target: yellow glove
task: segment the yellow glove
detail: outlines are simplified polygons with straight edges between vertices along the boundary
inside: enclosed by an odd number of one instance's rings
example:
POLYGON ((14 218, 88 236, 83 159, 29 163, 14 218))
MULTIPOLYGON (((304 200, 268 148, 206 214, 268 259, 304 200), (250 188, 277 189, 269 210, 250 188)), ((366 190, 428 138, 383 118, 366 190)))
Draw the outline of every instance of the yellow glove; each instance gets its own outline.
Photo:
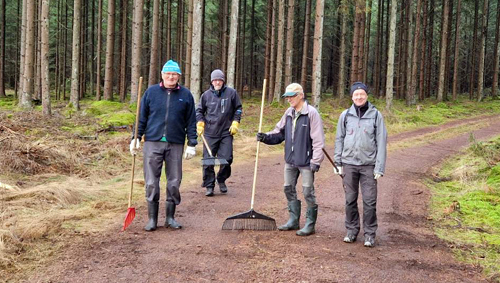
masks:
POLYGON ((197 125, 197 133, 198 135, 202 135, 204 131, 204 129, 205 123, 202 121, 198 121, 196 127, 197 125))
POLYGON ((233 121, 231 127, 230 126, 229 131, 231 135, 235 135, 238 131, 239 125, 240 123, 237 121, 233 121))

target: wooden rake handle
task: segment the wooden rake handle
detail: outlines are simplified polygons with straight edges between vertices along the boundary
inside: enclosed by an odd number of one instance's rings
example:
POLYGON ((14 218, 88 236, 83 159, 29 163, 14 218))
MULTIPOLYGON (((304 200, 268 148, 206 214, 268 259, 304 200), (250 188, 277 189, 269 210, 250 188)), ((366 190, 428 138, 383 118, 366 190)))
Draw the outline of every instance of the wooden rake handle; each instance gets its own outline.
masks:
POLYGON ((207 150, 210 157, 214 157, 210 148, 203 134, 200 135, 201 137, 205 147, 207 150))
MULTIPOLYGON (((136 113, 135 126, 133 139, 135 143, 138 133, 138 127, 140 110, 141 90, 142 86, 143 78, 142 75, 139 79, 138 91, 137 98, 137 106, 136 113)), ((133 155, 133 158, 131 172, 131 176, 130 189, 128 203, 128 208, 130 208, 131 207, 133 191, 133 186, 135 169, 135 165, 136 155, 133 155)))
MULTIPOLYGON (((255 196, 256 182, 257 176, 258 162, 260 143, 260 141, 257 141, 256 156, 255 162, 254 173, 252 189, 251 206, 251 210, 253 209, 255 196)), ((263 84, 262 96, 260 114, 259 125, 258 132, 261 132, 262 128, 263 115, 264 103, 266 91, 267 80, 265 78, 263 84)))

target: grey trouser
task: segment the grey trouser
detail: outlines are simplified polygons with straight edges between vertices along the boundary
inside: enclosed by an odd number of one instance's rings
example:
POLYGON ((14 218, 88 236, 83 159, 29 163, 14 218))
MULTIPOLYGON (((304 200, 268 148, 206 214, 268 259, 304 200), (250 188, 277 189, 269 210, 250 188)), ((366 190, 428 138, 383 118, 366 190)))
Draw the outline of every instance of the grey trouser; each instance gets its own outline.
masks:
POLYGON ((314 186, 314 172, 311 171, 309 167, 295 167, 285 162, 284 177, 284 191, 288 201, 293 201, 297 200, 297 195, 296 186, 299 175, 299 172, 302 176, 302 184, 303 194, 304 198, 307 203, 308 207, 316 207, 316 200, 314 186))
POLYGON ((181 198, 179 190, 182 177, 182 162, 183 144, 177 144, 166 142, 159 142, 145 141, 143 150, 144 160, 143 159, 145 184, 146 198, 148 202, 158 202, 160 198, 160 180, 163 163, 165 162, 165 170, 167 182, 167 201, 175 203, 177 205, 181 202, 181 198))
POLYGON ((345 209, 346 213, 345 226, 349 233, 354 235, 358 235, 360 228, 360 224, 357 200, 359 192, 359 187, 361 184, 361 191, 363 203, 363 228, 365 236, 374 237, 378 226, 377 223, 376 209, 377 195, 377 180, 374 179, 374 165, 364 165, 360 166, 344 164, 343 166, 345 175, 343 179, 345 194, 345 209))
MULTIPOLYGON (((228 165, 221 165, 216 177, 215 173, 214 166, 203 166, 203 182, 202 187, 214 187, 216 179, 218 183, 223 183, 230 177, 231 173, 231 166, 233 159, 233 136, 229 135, 228 136, 217 138, 209 137, 205 136, 205 137, 214 157, 225 159, 228 161, 228 165)), ((203 154, 204 158, 210 157, 207 150, 204 146, 203 154)))

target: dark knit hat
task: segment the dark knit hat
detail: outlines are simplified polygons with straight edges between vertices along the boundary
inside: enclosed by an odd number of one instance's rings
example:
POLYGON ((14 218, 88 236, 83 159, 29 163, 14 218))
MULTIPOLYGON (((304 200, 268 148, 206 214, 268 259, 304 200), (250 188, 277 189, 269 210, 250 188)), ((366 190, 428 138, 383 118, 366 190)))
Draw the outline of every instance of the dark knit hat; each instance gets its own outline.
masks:
POLYGON ((221 80, 225 82, 225 76, 223 72, 219 69, 215 69, 211 74, 211 82, 215 80, 221 80))
POLYGON ((352 95, 356 90, 361 89, 368 93, 368 88, 364 83, 360 82, 354 82, 350 88, 350 93, 351 97, 352 95))

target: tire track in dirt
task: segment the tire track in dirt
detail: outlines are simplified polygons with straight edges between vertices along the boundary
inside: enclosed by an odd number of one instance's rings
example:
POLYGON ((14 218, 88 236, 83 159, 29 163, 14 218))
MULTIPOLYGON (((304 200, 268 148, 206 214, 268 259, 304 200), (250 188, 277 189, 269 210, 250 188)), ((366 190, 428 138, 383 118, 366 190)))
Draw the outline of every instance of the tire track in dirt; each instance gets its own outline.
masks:
MULTIPOLYGON (((331 166, 325 161, 316 177, 316 189, 319 206, 319 215, 315 235, 308 237, 297 237, 294 232, 264 231, 222 231, 221 226, 226 217, 249 209, 253 171, 253 160, 235 167, 229 184, 229 195, 206 198, 202 189, 197 186, 183 187, 183 202, 178 208, 177 220, 185 226, 181 231, 166 230, 163 226, 151 234, 141 230, 146 221, 146 207, 139 207, 137 217, 126 233, 119 233, 121 219, 117 219, 112 231, 95 239, 90 239, 71 247, 48 268, 26 281, 33 282, 278 282, 485 282, 479 268, 455 261, 449 248, 433 234, 430 223, 426 218, 430 192, 418 181, 430 173, 433 167, 468 144, 469 134, 462 134, 455 137, 389 153, 386 174, 379 182, 378 210, 379 224, 376 247, 370 249, 363 247, 362 240, 350 245, 341 242, 344 235, 343 212, 344 195, 340 179, 333 175, 331 166)), ((260 159, 255 210, 275 218, 279 225, 287 220, 286 201, 282 191, 283 171, 283 158, 281 154, 260 159)), ((500 120, 498 115, 483 118, 489 125, 473 132, 479 141, 500 134, 500 120)), ((418 135, 457 125, 462 123, 454 122, 441 126, 418 130, 418 135)), ((418 136, 413 132, 396 135, 390 142, 400 141, 418 136)), ((160 226, 164 220, 164 203, 161 203, 160 226)), ((303 207, 301 222, 303 226, 305 211, 303 207)))

